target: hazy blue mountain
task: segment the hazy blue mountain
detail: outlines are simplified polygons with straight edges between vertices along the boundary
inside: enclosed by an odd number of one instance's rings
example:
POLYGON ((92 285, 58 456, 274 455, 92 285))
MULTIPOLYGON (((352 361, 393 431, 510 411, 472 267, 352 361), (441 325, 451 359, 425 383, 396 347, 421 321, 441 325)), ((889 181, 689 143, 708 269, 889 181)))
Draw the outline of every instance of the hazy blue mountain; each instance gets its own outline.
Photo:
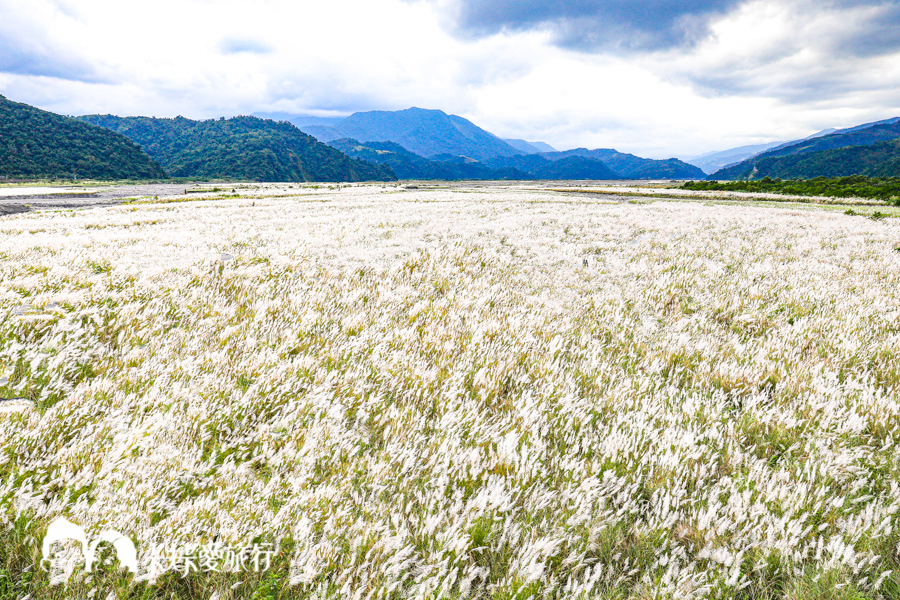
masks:
MULTIPOLYGON (((735 179, 751 179, 764 177, 756 165, 762 161, 782 157, 808 154, 837 149, 871 145, 900 137, 900 117, 836 131, 825 136, 809 138, 777 147, 737 164, 722 169, 709 176, 712 179, 730 180, 735 179)), ((815 169, 820 171, 824 168, 820 166, 815 169)))
POLYGON ((0 95, 0 175, 13 178, 61 177, 68 178, 74 177, 96 179, 154 179, 167 177, 163 169, 135 144, 122 135, 25 104, 13 102, 0 95))
POLYGON ((699 156, 683 159, 688 163, 697 166, 709 174, 752 158, 767 151, 785 148, 803 142, 835 133, 848 133, 881 124, 889 124, 894 122, 898 119, 889 119, 884 121, 875 122, 841 130, 833 128, 825 129, 800 140, 784 141, 758 145, 751 145, 734 148, 728 150, 706 153, 699 156))
POLYGON ((897 123, 900 119, 896 117, 875 122, 867 123, 845 129, 829 128, 818 132, 800 140, 797 140, 785 142, 778 146, 771 148, 773 152, 796 145, 811 140, 833 134, 837 134, 841 135, 856 132, 874 127, 880 125, 887 125, 897 123))
POLYGON ((557 150, 549 144, 539 141, 534 142, 528 142, 533 146, 537 148, 542 152, 556 152, 557 150))
POLYGON ((824 150, 870 144, 891 139, 900 135, 900 118, 892 118, 881 121, 864 124, 850 128, 831 130, 826 134, 820 133, 798 141, 785 144, 764 153, 766 157, 771 156, 784 156, 824 150))
POLYGON ((333 125, 303 125, 302 130, 324 142, 345 138, 355 139, 362 142, 391 141, 420 156, 431 157, 441 154, 470 157, 479 161, 496 156, 517 156, 525 153, 513 147, 496 136, 478 127, 462 117, 447 114, 442 111, 411 108, 399 111, 373 111, 356 113, 333 125))
POLYGON ((289 123, 261 119, 254 117, 237 117, 230 119, 195 121, 181 117, 166 119, 143 117, 118 117, 110 115, 88 115, 79 119, 120 133, 139 145, 174 177, 226 178, 269 181, 356 181, 396 179, 389 167, 352 159, 333 148, 317 141, 289 123))
POLYGON ((342 139, 342 132, 331 125, 322 125, 315 124, 311 125, 297 125, 301 130, 321 142, 326 143, 336 139, 342 139))
POLYGON ((345 117, 321 117, 310 115, 297 114, 281 112, 254 112, 252 116, 275 121, 286 121, 297 127, 312 126, 330 126, 342 121, 345 117))
POLYGON ((327 143, 350 157, 374 163, 388 165, 399 179, 421 180, 527 180, 535 177, 511 167, 490 168, 474 160, 447 154, 437 156, 445 160, 430 160, 409 151, 394 142, 360 142, 354 139, 342 138, 327 143))
POLYGON ((603 162, 607 167, 624 179, 703 179, 707 176, 702 170, 695 166, 674 158, 663 160, 647 159, 609 149, 586 150, 585 147, 567 151, 541 154, 551 160, 558 160, 572 156, 577 156, 596 159, 603 162))
POLYGON ((543 142, 530 142, 519 139, 503 139, 504 142, 517 149, 527 154, 531 154, 545 152, 555 152, 556 150, 551 146, 543 142))
POLYGON ((551 160, 540 154, 533 154, 508 157, 495 157, 486 164, 467 157, 442 154, 427 159, 409 151, 394 142, 363 142, 345 138, 328 143, 349 156, 373 162, 389 165, 399 179, 431 179, 522 180, 537 179, 560 180, 601 180, 622 179, 619 175, 613 172, 599 159, 577 156, 571 156, 556 160, 551 160))
MULTIPOLYGON (((825 136, 840 131, 839 129, 833 128, 827 128, 804 138, 803 137, 803 141, 825 136)), ((875 124, 874 124, 860 126, 859 128, 863 128, 875 124)), ((788 145, 795 142, 786 142, 782 145, 788 145)), ((801 141, 800 139, 796 141, 801 141)))
POLYGON ((686 159, 683 161, 699 168, 709 175, 727 166, 738 163, 766 151, 784 144, 782 141, 765 144, 753 145, 747 145, 726 150, 706 153, 699 156, 686 159))

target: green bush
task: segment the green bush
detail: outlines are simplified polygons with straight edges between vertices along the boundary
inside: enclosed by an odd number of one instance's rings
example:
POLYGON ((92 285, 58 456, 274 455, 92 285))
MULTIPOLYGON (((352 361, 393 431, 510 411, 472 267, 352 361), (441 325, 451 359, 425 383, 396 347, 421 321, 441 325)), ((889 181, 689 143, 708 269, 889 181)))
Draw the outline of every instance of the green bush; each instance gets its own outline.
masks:
POLYGON ((854 197, 883 200, 895 205, 900 205, 900 178, 871 178, 859 175, 845 177, 784 180, 767 177, 760 180, 723 182, 709 181, 691 181, 684 184, 684 189, 703 191, 733 191, 766 193, 805 196, 820 196, 842 198, 854 197))

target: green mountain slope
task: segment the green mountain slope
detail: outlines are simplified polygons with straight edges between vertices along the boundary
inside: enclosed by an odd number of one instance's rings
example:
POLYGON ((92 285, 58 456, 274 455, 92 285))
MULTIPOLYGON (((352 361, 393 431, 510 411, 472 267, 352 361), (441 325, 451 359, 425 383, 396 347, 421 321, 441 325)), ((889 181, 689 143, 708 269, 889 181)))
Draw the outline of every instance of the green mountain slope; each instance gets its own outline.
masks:
POLYGON ((164 170, 137 146, 125 137, 104 129, 27 105, 13 102, 0 95, 0 174, 9 177, 72 177, 96 179, 153 179, 166 177, 164 170))
POLYGON ((867 123, 848 128, 836 129, 826 129, 803 139, 786 142, 770 150, 768 156, 779 156, 856 145, 865 145, 897 137, 889 132, 896 128, 884 127, 900 123, 900 116, 879 121, 867 123), (857 134, 874 128, 880 128, 849 138, 841 138, 850 134, 857 134), (827 136, 831 136, 829 140, 818 141, 827 136), (816 144, 811 146, 807 144, 815 140, 816 144))
POLYGON ((467 157, 481 161, 494 156, 514 156, 524 154, 521 150, 514 148, 499 138, 459 116, 446 114, 442 111, 411 108, 399 111, 373 111, 356 113, 332 126, 316 125, 303 126, 302 130, 325 142, 346 138, 358 140, 362 142, 385 141, 393 142, 418 155, 429 158, 442 154, 467 157))
POLYGON ((767 177, 785 179, 809 179, 819 177, 829 178, 862 175, 870 177, 900 177, 900 137, 891 141, 862 146, 855 146, 787 156, 763 158, 755 163, 749 175, 738 178, 757 180, 767 177))
POLYGON ((395 176, 389 167, 351 159, 337 150, 319 142, 287 122, 277 122, 250 117, 202 121, 195 121, 180 117, 169 119, 142 117, 125 118, 108 115, 90 115, 79 118, 85 121, 120 133, 138 144, 152 157, 161 163, 172 177, 228 178, 269 181, 337 181, 394 180, 395 176))
POLYGON ((409 151, 398 144, 391 142, 362 142, 352 139, 343 138, 329 142, 330 145, 351 157, 374 163, 389 165, 399 179, 445 180, 512 180, 533 179, 529 174, 513 168, 503 168, 495 169, 487 167, 478 162, 444 154, 445 160, 430 160, 409 151))
MULTIPOLYGON (((782 146, 755 156, 743 162, 721 169, 709 177, 711 179, 726 180, 763 178, 758 166, 760 163, 769 164, 772 159, 809 154, 852 147, 868 146, 900 137, 900 122, 893 119, 884 122, 837 131, 831 134, 782 146)), ((822 175, 828 177, 857 173, 846 173, 846 168, 842 168, 822 175)), ((817 169, 824 169, 820 164, 817 169)))
POLYGON ((610 149, 602 149, 588 150, 584 148, 578 148, 573 150, 551 153, 545 153, 541 155, 552 160, 558 160, 572 156, 577 156, 596 159, 601 161, 610 169, 625 179, 705 179, 706 175, 702 170, 695 166, 674 158, 663 160, 648 159, 610 149))

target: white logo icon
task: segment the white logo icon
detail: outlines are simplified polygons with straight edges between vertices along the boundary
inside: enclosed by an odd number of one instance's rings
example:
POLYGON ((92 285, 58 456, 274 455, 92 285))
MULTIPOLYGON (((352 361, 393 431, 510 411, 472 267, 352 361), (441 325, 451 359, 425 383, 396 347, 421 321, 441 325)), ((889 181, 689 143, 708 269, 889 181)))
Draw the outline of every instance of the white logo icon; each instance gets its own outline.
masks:
POLYGON ((74 540, 80 543, 85 564, 85 572, 90 572, 96 559, 96 551, 99 544, 104 542, 111 543, 116 551, 119 560, 122 566, 137 574, 137 553, 133 542, 127 537, 115 530, 103 530, 98 537, 89 544, 84 529, 62 517, 59 517, 51 523, 43 540, 42 550, 44 561, 51 561, 51 544, 67 540, 74 540))

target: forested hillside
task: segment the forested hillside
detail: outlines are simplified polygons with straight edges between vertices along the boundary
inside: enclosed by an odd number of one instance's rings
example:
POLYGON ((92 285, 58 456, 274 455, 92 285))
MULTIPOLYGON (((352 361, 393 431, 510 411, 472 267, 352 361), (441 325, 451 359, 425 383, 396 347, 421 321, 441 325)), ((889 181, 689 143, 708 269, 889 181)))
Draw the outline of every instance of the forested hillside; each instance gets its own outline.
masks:
POLYGON ((145 117, 119 117, 108 115, 91 115, 80 118, 87 122, 107 128, 122 134, 141 146, 150 156, 159 161, 172 177, 230 178, 245 180, 278 181, 355 181, 396 179, 389 167, 353 159, 307 135, 289 123, 261 119, 254 117, 237 117, 230 119, 196 121, 180 117, 165 119, 145 117))
MULTIPOLYGON (((858 174, 880 174, 875 163, 879 155, 891 150, 879 144, 900 138, 900 122, 889 120, 882 123, 839 131, 832 134, 779 147, 753 157, 743 162, 720 170, 708 178, 717 180, 758 179, 766 176, 777 177, 835 177, 858 174), (869 146, 872 150, 863 150, 857 153, 850 149, 869 146), (819 156, 809 159, 799 158, 817 153, 819 156), (848 152, 829 152, 848 148, 848 152)), ((891 166, 884 167, 889 171, 891 166)))
POLYGON ((136 145, 124 136, 93 125, 9 100, 0 95, 0 175, 10 178, 53 178, 57 177, 117 180, 122 179, 153 179, 166 177, 164 170, 136 145))
MULTIPOLYGON (((785 179, 809 179, 819 177, 831 178, 858 175, 873 177, 900 177, 900 138, 894 140, 870 145, 832 149, 816 152, 777 157, 764 158, 755 163, 751 172, 739 178, 756 180, 767 177, 785 179)), ((732 179, 731 177, 720 177, 718 173, 711 178, 732 179)))

